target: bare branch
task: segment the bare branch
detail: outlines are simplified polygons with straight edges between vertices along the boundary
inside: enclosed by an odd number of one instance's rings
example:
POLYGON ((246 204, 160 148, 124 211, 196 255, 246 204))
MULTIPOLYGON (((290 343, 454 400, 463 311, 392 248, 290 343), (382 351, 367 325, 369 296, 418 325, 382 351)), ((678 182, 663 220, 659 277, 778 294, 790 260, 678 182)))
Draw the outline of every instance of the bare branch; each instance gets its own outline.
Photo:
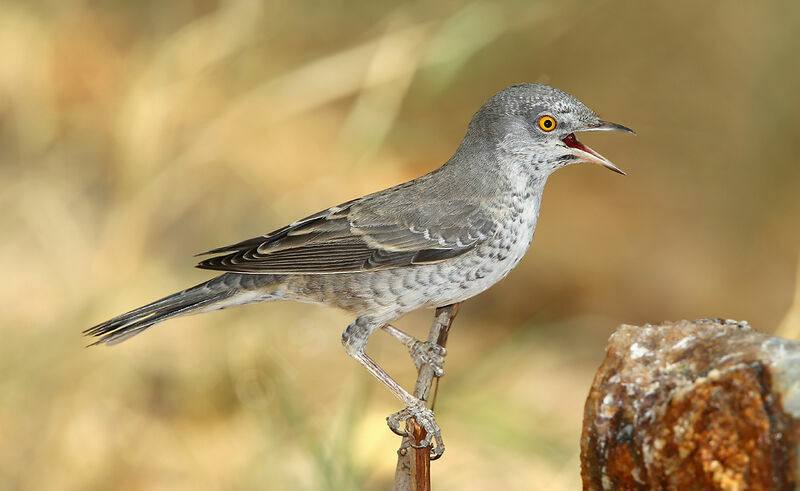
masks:
MULTIPOLYGON (((398 461, 396 469, 394 491, 427 491, 431 490, 430 477, 430 446, 420 449, 414 448, 411 444, 418 445, 426 436, 425 430, 412 419, 408 419, 407 426, 412 438, 404 437, 398 452, 398 461)), ((436 309, 434 320, 427 341, 445 347, 452 322, 458 312, 460 304, 457 303, 436 309)), ((419 369, 418 376, 413 395, 427 403, 434 377, 434 368, 427 364, 422 364, 419 369)), ((436 390, 431 401, 431 408, 435 402, 436 390)))

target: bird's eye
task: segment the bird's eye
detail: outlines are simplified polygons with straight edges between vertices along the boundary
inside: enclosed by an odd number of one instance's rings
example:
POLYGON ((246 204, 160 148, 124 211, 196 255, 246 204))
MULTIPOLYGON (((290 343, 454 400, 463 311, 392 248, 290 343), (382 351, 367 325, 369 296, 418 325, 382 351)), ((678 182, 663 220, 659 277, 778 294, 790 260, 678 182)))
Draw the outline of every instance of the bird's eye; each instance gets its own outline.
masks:
POLYGON ((549 132, 555 129, 557 125, 556 121, 553 117, 545 115, 538 119, 538 126, 542 131, 549 132))

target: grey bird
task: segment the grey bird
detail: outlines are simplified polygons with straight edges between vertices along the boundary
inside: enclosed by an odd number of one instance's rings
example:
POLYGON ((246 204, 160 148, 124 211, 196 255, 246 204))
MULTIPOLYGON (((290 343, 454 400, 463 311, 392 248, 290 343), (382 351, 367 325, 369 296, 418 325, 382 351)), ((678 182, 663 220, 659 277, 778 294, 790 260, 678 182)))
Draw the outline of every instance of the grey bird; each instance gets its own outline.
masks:
POLYGON ((340 307, 356 317, 341 335, 345 350, 399 398, 406 408, 387 418, 390 428, 402 434, 400 423, 412 417, 428 432, 422 446, 430 445, 435 458, 445 449, 433 412, 394 380, 364 352, 369 337, 375 330, 383 329, 408 346, 415 364, 429 363, 440 376, 444 349, 417 340, 391 326, 391 322, 403 314, 424 307, 438 307, 457 303, 479 294, 506 276, 520 261, 532 242, 545 182, 552 172, 571 163, 592 162, 624 175, 614 164, 577 140, 574 134, 584 131, 633 131, 621 125, 603 121, 577 99, 555 88, 537 84, 522 84, 509 87, 492 96, 475 114, 457 151, 443 166, 417 179, 323 210, 270 233, 203 253, 214 256, 199 262, 199 268, 226 272, 220 276, 116 317, 85 331, 85 335, 100 336, 96 344, 116 344, 170 318, 263 301, 289 300, 340 307))

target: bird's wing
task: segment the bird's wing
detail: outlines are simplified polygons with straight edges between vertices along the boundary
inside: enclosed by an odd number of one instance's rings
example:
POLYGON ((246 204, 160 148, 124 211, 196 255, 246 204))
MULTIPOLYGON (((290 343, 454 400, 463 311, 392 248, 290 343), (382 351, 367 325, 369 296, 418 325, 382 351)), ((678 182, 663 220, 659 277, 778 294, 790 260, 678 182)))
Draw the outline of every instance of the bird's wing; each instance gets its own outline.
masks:
POLYGON ((496 226, 490 213, 473 203, 458 200, 426 206, 411 202, 400 207, 396 202, 389 208, 380 205, 382 200, 366 197, 324 210, 271 233, 204 253, 217 255, 199 263, 198 268, 245 273, 293 273, 316 274, 365 271, 439 262, 465 253, 475 247, 476 243, 494 234, 496 226))

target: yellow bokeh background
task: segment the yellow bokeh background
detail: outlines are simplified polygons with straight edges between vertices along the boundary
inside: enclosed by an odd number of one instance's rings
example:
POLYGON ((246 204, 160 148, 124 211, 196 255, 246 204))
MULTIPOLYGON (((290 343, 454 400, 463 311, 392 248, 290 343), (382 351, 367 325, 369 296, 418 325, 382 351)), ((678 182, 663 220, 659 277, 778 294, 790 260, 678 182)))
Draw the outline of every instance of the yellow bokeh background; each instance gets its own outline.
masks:
MULTIPOLYGON (((385 427, 384 416, 399 409, 398 402, 342 351, 339 334, 351 319, 335 310, 292 304, 264 304, 171 321, 119 346, 86 349, 80 331, 109 317, 211 277, 194 267, 193 254, 273 230, 307 214, 423 174, 444 162, 459 144, 471 115, 492 93, 517 82, 549 83, 576 96, 606 119, 631 126, 639 135, 591 134, 581 138, 629 173, 625 178, 593 166, 572 166, 555 174, 549 181, 531 253, 506 280, 463 306, 452 332, 436 410, 448 450, 432 469, 434 489, 579 489, 579 440, 583 402, 609 335, 617 324, 718 316, 748 320, 756 329, 795 337, 800 330, 797 265, 800 248, 800 4, 786 0, 757 2, 510 1, 413 3, 214 0, 138 1, 0 1, 0 10, 0 298, 0 489, 187 489, 389 489, 399 440, 385 427)), ((400 346, 378 332, 368 349, 403 385, 413 384, 415 370, 400 346)), ((397 326, 424 338, 433 315, 428 310, 404 317, 397 326)))

